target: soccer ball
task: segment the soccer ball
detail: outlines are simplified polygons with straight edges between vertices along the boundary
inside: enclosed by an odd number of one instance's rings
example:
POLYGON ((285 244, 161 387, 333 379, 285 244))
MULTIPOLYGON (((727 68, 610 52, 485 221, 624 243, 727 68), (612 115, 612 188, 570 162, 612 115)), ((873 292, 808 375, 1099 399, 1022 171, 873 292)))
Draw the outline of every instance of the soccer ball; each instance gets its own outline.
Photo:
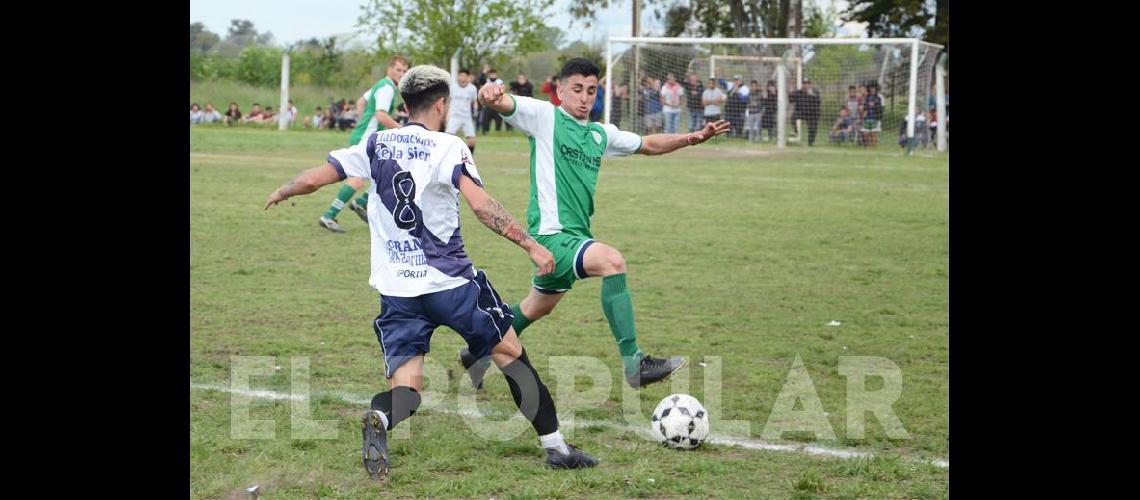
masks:
POLYGON ((664 446, 676 449, 689 450, 697 448, 709 435, 709 418, 708 413, 701 403, 695 398, 686 394, 673 394, 663 399, 655 409, 651 421, 652 434, 664 446))

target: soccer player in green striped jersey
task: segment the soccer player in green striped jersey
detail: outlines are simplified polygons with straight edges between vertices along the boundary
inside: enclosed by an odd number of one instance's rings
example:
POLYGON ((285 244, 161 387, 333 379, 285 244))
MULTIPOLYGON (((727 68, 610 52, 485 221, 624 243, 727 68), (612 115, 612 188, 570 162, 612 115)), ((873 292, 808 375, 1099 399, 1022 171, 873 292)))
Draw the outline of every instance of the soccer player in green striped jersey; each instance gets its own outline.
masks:
MULTIPOLYGON (((489 83, 480 90, 479 103, 502 115, 505 120, 528 136, 530 147, 530 200, 527 215, 529 233, 556 256, 555 272, 533 278, 531 292, 521 303, 512 305, 514 330, 520 334, 533 322, 550 313, 576 280, 594 276, 602 276, 601 305, 621 354, 626 381, 635 388, 665 379, 685 363, 683 358, 654 358, 643 353, 637 345, 631 293, 627 288, 625 258, 615 248, 594 240, 590 229, 590 218, 594 212, 594 195, 603 156, 624 156, 632 154, 659 155, 702 143, 729 130, 729 122, 722 120, 707 123, 700 131, 684 134, 657 134, 644 137, 620 130, 614 125, 587 121, 596 98, 600 69, 593 63, 581 57, 566 62, 562 68, 558 90, 561 105, 505 93, 502 86, 489 83)), ((468 370, 476 387, 480 387, 487 360, 476 360, 465 350, 460 353, 461 362, 468 370)))
MULTIPOLYGON (((409 66, 409 60, 397 54, 388 61, 386 76, 365 92, 357 102, 356 107, 362 114, 351 134, 349 146, 357 145, 361 140, 366 138, 373 132, 380 130, 399 128, 399 124, 394 118, 399 94, 396 86, 409 66)), ((327 211, 318 220, 319 225, 335 233, 345 233, 344 229, 337 223, 336 218, 343 208, 348 207, 367 223, 367 214, 366 207, 369 191, 364 191, 356 200, 350 201, 355 193, 365 186, 365 178, 349 177, 340 189, 327 211)))

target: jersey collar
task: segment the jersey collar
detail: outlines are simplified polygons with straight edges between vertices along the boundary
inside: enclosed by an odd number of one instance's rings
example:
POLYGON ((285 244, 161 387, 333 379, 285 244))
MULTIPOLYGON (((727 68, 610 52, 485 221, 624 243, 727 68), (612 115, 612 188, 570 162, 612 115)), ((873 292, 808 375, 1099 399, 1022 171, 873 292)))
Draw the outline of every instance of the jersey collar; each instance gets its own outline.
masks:
POLYGON ((579 124, 579 125, 586 126, 589 124, 589 120, 580 120, 574 117, 566 111, 560 106, 556 106, 560 112, 561 111, 567 117, 579 124))

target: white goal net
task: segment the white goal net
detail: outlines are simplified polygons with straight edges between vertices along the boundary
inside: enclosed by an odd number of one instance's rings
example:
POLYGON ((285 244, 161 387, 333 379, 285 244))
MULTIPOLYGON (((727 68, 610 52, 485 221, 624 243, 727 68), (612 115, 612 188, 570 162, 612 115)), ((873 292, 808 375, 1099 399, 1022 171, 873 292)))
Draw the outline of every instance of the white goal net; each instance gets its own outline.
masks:
POLYGON ((684 132, 699 129, 707 119, 720 118, 732 122, 731 140, 778 146, 896 147, 945 149, 947 130, 937 130, 946 105, 935 80, 946 73, 935 63, 942 53, 940 46, 913 39, 731 39, 614 37, 608 41, 605 89, 605 121, 640 134, 684 132))

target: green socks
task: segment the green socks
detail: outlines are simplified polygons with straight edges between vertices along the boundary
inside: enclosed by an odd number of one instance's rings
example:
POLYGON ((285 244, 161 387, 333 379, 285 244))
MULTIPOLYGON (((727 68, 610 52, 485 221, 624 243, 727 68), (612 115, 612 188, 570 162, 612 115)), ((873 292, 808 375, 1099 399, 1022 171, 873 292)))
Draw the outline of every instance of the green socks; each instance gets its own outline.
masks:
POLYGON ((350 200, 355 193, 355 190, 349 183, 344 183, 338 192, 336 198, 332 203, 324 215, 325 218, 335 220, 340 211, 344 208, 346 202, 350 200))
POLYGON ((369 195, 369 190, 365 189, 359 197, 355 201, 356 204, 362 207, 367 207, 367 202, 369 195))
MULTIPOLYGON (((636 333, 631 295, 626 286, 626 274, 622 273, 603 278, 601 290, 601 301, 603 310, 622 357, 625 374, 636 373, 643 355, 636 342, 636 333)), ((523 314, 519 304, 511 304, 511 308, 513 315, 513 327, 517 335, 521 335, 524 330, 533 322, 523 314)))
POLYGON ((621 354, 626 374, 634 373, 637 369, 643 354, 637 346, 631 295, 626 287, 626 273, 604 277, 601 290, 601 297, 602 307, 621 354))
POLYGON ((517 335, 521 335, 523 331, 533 322, 530 319, 526 318, 521 309, 520 304, 512 304, 510 306, 513 316, 513 327, 517 335))

